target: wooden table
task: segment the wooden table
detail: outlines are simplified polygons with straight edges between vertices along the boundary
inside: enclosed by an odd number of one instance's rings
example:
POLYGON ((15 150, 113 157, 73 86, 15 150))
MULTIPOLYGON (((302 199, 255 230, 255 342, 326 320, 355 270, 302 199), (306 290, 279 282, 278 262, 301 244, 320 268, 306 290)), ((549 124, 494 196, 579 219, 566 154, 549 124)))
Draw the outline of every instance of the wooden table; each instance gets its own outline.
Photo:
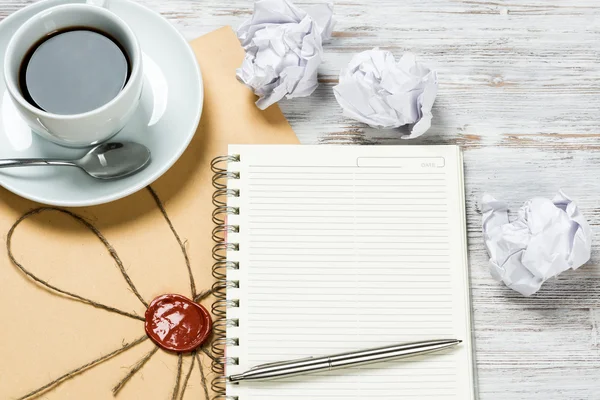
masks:
MULTIPOLYGON (((478 204, 484 190, 510 202, 514 210, 532 196, 552 197, 560 187, 577 200, 598 234, 600 221, 600 15, 600 3, 594 0, 341 0, 335 3, 335 14, 338 21, 333 38, 325 47, 325 60, 320 70, 320 86, 312 97, 281 102, 281 107, 303 143, 344 144, 460 144, 465 152, 470 260, 479 391, 481 400, 568 400, 600 399, 600 275, 598 246, 594 247, 592 263, 575 272, 569 272, 547 284, 538 295, 526 299, 490 278, 486 253, 482 240, 478 204), (423 138, 408 142, 399 140, 396 132, 370 129, 343 116, 332 92, 340 70, 354 54, 377 46, 390 50, 397 56, 408 50, 439 72, 440 91, 434 110, 434 126, 423 138)), ((224 25, 236 27, 252 13, 253 2, 246 0, 138 0, 161 13, 191 39, 224 25)), ((34 0, 0 0, 0 18, 9 14, 34 0)))

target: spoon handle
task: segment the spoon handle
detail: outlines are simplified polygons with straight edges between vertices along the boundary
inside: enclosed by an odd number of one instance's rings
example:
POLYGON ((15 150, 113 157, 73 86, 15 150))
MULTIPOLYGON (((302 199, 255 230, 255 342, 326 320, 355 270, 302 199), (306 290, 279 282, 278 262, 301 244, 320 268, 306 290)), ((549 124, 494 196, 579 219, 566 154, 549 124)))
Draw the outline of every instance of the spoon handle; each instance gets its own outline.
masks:
POLYGON ((5 159, 0 161, 0 168, 18 167, 31 166, 47 166, 51 165, 56 166, 71 166, 78 167, 75 163, 71 161, 61 160, 55 160, 33 159, 5 159))

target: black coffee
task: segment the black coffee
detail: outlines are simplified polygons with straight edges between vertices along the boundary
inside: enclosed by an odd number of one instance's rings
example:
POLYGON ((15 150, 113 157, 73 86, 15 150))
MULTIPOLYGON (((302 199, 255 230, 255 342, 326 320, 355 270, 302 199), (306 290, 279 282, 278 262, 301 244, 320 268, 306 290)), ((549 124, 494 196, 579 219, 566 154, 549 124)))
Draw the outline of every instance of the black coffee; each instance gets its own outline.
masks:
POLYGON ((84 113, 99 108, 114 99, 126 84, 130 73, 130 63, 125 52, 120 44, 105 33, 83 28, 72 28, 51 33, 34 45, 22 62, 19 79, 22 92, 26 100, 36 107, 48 112, 63 115, 84 113))

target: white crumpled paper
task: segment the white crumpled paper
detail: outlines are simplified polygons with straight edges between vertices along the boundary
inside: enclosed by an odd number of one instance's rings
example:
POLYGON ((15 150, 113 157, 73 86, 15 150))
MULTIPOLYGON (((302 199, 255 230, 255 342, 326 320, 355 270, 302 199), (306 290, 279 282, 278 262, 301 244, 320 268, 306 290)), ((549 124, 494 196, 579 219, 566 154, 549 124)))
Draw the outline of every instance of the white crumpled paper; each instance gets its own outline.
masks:
POLYGON ((414 124, 410 135, 404 135, 402 139, 411 139, 423 135, 431 126, 432 115, 431 111, 438 91, 437 73, 424 65, 416 61, 416 57, 410 53, 405 53, 397 63, 392 53, 375 48, 355 55, 347 67, 341 71, 338 85, 333 88, 337 100, 344 110, 344 114, 350 118, 355 119, 376 128, 395 128, 406 125, 414 124))
POLYGON ((536 293, 545 281, 569 269, 577 269, 590 259, 592 238, 590 226, 574 202, 561 191, 552 201, 544 198, 535 198, 525 203, 518 213, 518 219, 509 223, 507 204, 488 195, 484 195, 482 203, 484 240, 490 257, 491 271, 494 278, 505 283, 509 287, 526 296, 536 293))
POLYGON ((257 0, 252 18, 243 23, 237 31, 237 35, 246 53, 242 66, 237 71, 237 78, 250 88, 260 97, 256 104, 261 109, 265 109, 285 97, 289 98, 310 96, 318 86, 317 70, 322 61, 323 55, 322 41, 330 38, 334 26, 332 6, 328 4, 315 5, 304 11, 287 0, 257 0))

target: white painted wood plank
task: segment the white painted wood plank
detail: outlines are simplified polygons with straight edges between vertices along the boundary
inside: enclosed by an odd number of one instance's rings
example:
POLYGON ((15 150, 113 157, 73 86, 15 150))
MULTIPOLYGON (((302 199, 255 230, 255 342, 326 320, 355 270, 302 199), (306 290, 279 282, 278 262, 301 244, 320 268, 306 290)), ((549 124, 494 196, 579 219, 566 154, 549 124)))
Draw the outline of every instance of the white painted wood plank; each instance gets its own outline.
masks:
MULTIPOLYGON (((524 298, 491 280, 481 236, 478 202, 483 192, 488 191, 510 202, 515 212, 525 199, 538 195, 551 197, 560 187, 577 199, 598 237, 600 227, 600 106, 600 2, 592 0, 335 0, 335 14, 338 21, 333 39, 325 46, 325 60, 320 69, 320 86, 311 98, 282 101, 281 106, 303 143, 392 144, 461 144, 465 152, 470 260, 480 398, 486 400, 600 400, 600 249, 594 245, 592 262, 578 271, 572 271, 547 284, 539 294, 531 298, 524 298), (340 69, 349 61, 353 54, 377 46, 391 50, 399 57, 404 51, 414 51, 421 60, 438 70, 441 83, 432 130, 423 138, 409 143, 399 140, 397 131, 377 131, 344 117, 332 93, 340 69)), ((237 26, 252 14, 252 0, 138 0, 160 12, 190 39, 224 25, 237 26)), ((0 18, 12 13, 33 0, 0 0, 0 18)), ((300 6, 319 1, 301 1, 300 6)))

